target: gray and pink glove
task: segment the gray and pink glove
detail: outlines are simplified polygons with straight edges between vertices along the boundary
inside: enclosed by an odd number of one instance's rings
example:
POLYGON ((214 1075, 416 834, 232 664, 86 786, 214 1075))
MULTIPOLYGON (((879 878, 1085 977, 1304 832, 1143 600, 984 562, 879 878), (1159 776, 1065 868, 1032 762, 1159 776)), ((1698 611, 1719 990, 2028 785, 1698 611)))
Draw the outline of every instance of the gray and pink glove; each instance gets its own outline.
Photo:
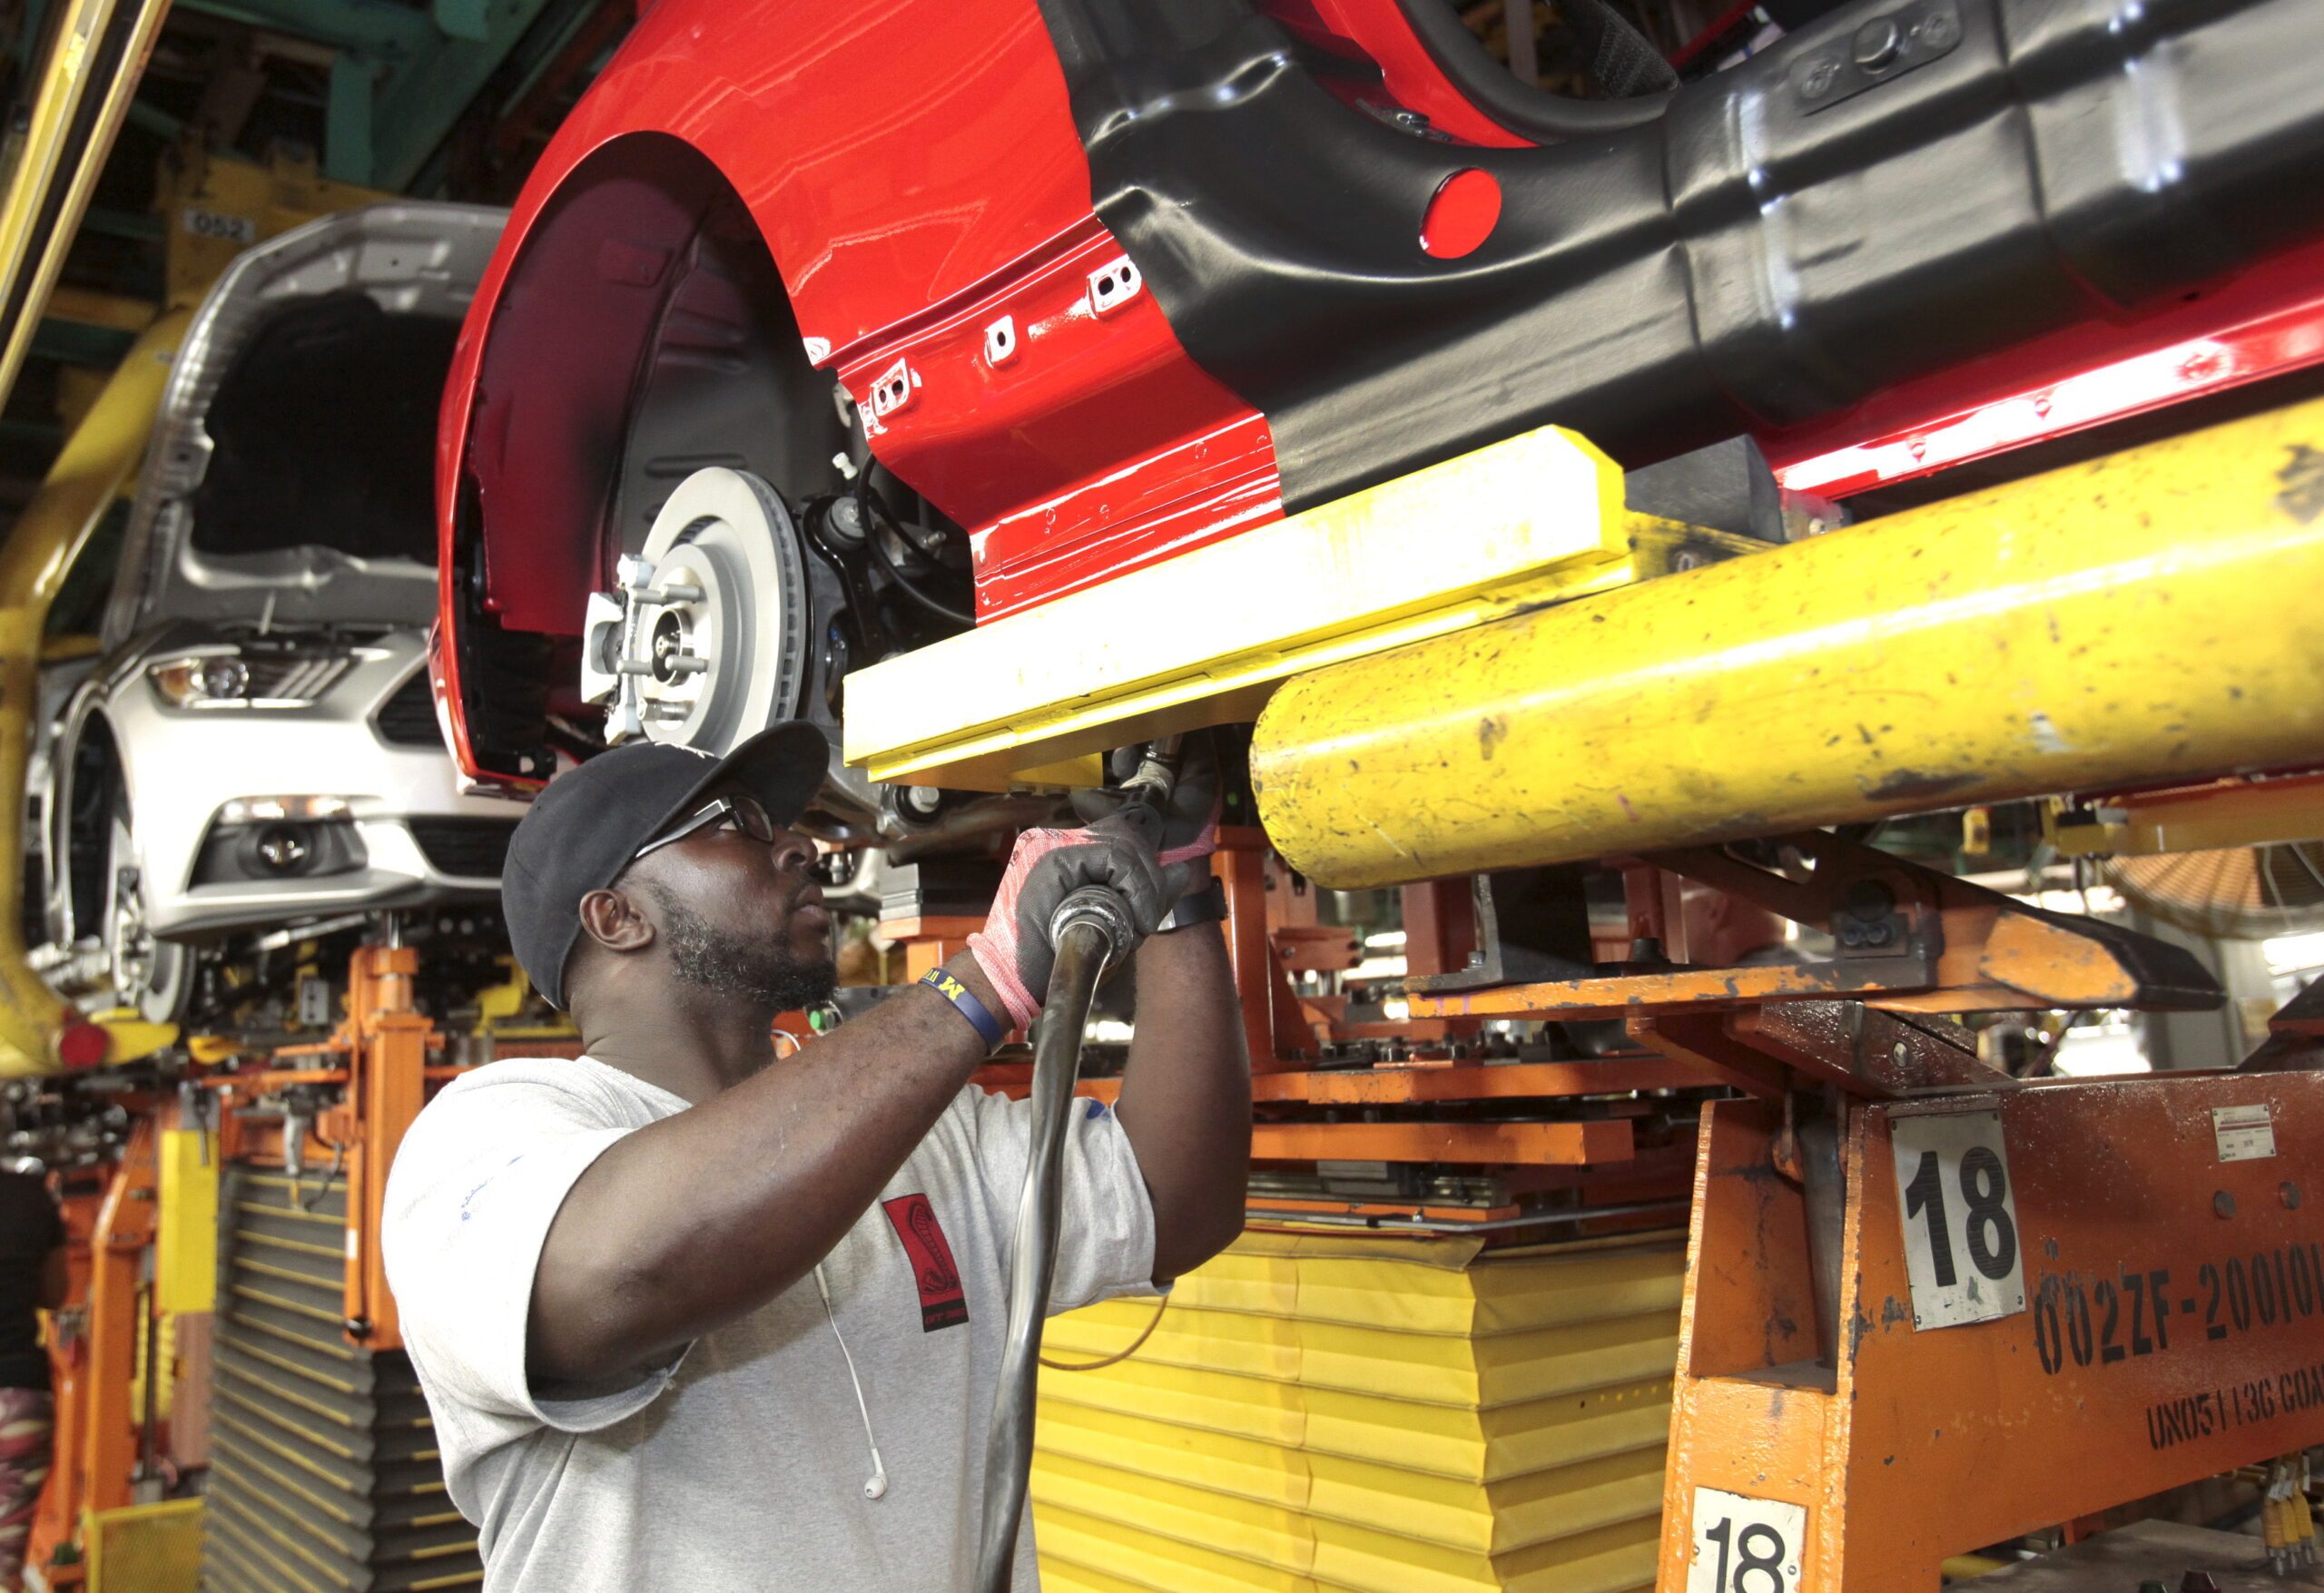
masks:
POLYGON ((1060 904, 1076 890, 1093 883, 1111 888, 1126 905, 1140 936, 1149 934, 1171 910, 1200 865, 1187 861, 1164 867, 1147 834, 1151 821, 1120 814, 1078 830, 1029 830, 1019 837, 983 930, 969 937, 970 950, 999 994, 1016 1028, 1027 1029, 1041 1009, 1056 959, 1049 926, 1060 904))
MULTIPOLYGON (((1206 730, 1188 733, 1183 738, 1170 801, 1161 815, 1161 830, 1157 846, 1159 862, 1167 866, 1207 858, 1216 851, 1222 811, 1222 784, 1212 733, 1206 730)), ((1121 811, 1124 797, 1119 789, 1105 788, 1075 792, 1070 800, 1077 816, 1087 821, 1101 821, 1121 811)), ((1134 746, 1115 750, 1110 768, 1116 780, 1127 780, 1139 766, 1143 749, 1134 746)), ((1209 870, 1196 870, 1191 883, 1198 885, 1209 870)))

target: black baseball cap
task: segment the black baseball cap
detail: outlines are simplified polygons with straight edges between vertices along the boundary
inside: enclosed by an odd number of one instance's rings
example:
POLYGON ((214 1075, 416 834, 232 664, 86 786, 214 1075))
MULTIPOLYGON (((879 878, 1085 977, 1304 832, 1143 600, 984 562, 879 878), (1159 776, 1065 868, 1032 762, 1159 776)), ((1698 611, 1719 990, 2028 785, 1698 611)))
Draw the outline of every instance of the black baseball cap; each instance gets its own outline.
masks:
POLYGON ((607 887, 647 842, 702 805, 710 788, 728 781, 757 798, 778 825, 793 823, 822 787, 830 752, 823 733, 812 724, 793 720, 758 733, 722 758, 702 751, 647 741, 623 745, 597 755, 549 781, 515 831, 503 870, 501 893, 510 945, 535 988, 561 1010, 566 1007, 564 981, 566 962, 581 931, 578 906, 587 893, 607 887))

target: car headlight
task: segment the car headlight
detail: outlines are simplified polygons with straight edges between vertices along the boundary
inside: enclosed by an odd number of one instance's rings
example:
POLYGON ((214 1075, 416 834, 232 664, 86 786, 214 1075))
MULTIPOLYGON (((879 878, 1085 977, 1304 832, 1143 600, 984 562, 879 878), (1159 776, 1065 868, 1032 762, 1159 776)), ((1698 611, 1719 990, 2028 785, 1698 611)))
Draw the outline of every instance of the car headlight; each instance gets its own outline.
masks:
POLYGON ((261 652, 221 646, 149 664, 146 673, 162 702, 174 709, 203 711, 304 708, 318 701, 355 662, 349 653, 314 650, 261 652))

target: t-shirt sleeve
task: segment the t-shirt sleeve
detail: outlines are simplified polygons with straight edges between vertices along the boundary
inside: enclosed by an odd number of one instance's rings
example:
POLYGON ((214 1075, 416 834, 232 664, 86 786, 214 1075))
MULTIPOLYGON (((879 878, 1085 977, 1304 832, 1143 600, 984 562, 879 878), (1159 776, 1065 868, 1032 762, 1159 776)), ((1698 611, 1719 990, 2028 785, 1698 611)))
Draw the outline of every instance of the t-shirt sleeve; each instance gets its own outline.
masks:
MULTIPOLYGON (((1111 1106, 1092 1099, 1076 1098, 1068 1122, 1063 1168, 1060 1234, 1049 1303, 1050 1314, 1118 1296, 1158 1292, 1152 1279, 1155 1237, 1152 1202, 1128 1135, 1111 1106)), ((978 1091, 973 1107, 977 1146, 976 1165, 995 1231, 1013 1236, 1030 1149, 1031 1102, 978 1091)))
POLYGON ((585 1095, 535 1079, 484 1084, 439 1098, 421 1113, 399 1151, 389 1180, 383 1222, 384 1256, 408 1347, 431 1393, 497 1417, 527 1419, 569 1433, 598 1431, 643 1409, 667 1386, 678 1357, 603 1385, 534 1385, 527 1374, 527 1334, 534 1282, 548 1230, 571 1187, 604 1151, 635 1128, 612 1120, 585 1095))

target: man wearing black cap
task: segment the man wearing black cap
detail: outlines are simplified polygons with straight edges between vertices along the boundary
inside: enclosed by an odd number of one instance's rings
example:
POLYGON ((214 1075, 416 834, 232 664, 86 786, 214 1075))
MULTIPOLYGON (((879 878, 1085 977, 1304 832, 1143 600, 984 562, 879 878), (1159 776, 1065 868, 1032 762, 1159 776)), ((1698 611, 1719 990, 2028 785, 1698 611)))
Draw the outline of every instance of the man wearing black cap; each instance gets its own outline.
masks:
MULTIPOLYGON (((827 755, 821 732, 794 723, 763 733, 723 760, 654 743, 614 749, 551 782, 516 833, 503 880, 512 946, 538 990, 571 1011, 587 1052, 579 1061, 502 1061, 455 1080, 419 1116, 396 1160, 387 1195, 385 1253, 409 1351, 429 1401, 452 1501, 479 1527, 488 1593, 936 1589, 965 1587, 971 1570, 1018 1198, 1029 1154, 1026 1107, 967 1086, 1004 1030, 1030 1023, 1055 959, 1046 923, 1063 896, 1091 881, 1114 888, 1149 934, 1136 956, 1139 1016, 1117 1109, 1091 1103, 1070 1129, 1053 1310, 1157 1287, 1210 1256, 1240 1229, 1249 1144, 1247 1058, 1213 898, 1184 895, 1216 836, 1216 774, 1190 765, 1157 850, 1122 820, 1021 838, 984 932, 935 976, 774 1066, 773 1016, 827 998, 835 978, 810 842, 786 830, 819 788, 827 755)), ((1037 1588, 1029 1531, 1020 1535, 1016 1587, 1037 1588)))

